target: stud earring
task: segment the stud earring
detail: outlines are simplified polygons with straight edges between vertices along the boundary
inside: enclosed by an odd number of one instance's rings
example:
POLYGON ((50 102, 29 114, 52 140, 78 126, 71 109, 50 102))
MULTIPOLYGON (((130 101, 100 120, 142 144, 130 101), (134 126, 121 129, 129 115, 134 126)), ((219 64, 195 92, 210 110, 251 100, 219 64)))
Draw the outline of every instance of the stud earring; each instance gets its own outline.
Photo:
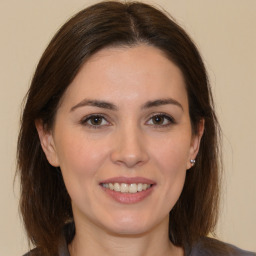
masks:
POLYGON ((194 166, 196 162, 196 160, 195 159, 191 159, 190 162, 192 166, 194 166))

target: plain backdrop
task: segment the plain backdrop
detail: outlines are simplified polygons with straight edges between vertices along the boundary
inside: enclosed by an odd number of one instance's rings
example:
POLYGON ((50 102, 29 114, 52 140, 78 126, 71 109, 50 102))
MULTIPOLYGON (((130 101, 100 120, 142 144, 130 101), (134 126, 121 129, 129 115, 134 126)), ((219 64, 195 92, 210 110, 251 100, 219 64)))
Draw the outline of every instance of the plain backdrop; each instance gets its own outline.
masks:
MULTIPOLYGON (((223 132, 223 147, 225 172, 223 184, 222 206, 221 215, 217 231, 217 235, 220 239, 246 249, 256 251, 256 101, 256 0, 159 0, 157 1, 144 1, 160 6, 168 11, 176 20, 193 38, 201 52, 208 70, 217 107, 217 112, 223 132)), ((18 212, 18 201, 19 195, 18 178, 13 186, 13 181, 15 172, 16 146, 22 100, 27 90, 37 63, 43 51, 51 38, 60 26, 73 14, 96 1, 80 0, 46 0, 42 1, 34 0, 0 0, 0 119, 0 155, 1 159, 0 176, 0 217, 0 255, 21 255, 27 251, 27 242, 18 212)))

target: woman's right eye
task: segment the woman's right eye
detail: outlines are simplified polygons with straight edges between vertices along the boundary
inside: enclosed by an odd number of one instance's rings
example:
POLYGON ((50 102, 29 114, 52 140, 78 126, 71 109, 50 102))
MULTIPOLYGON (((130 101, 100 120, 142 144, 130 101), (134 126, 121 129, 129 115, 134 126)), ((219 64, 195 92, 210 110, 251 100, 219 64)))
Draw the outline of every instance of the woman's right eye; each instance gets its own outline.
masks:
POLYGON ((85 118, 81 120, 81 124, 89 127, 90 128, 101 128, 102 126, 106 126, 111 124, 103 117, 105 116, 99 115, 91 115, 87 117, 85 117, 85 118))

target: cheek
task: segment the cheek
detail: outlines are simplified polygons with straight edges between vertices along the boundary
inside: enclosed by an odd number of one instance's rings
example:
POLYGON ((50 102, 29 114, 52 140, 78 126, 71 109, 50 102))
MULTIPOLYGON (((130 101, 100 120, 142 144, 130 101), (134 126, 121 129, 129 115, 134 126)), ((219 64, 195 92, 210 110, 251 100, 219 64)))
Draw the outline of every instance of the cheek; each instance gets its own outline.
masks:
POLYGON ((186 169, 189 156, 190 148, 190 140, 185 138, 181 138, 175 137, 173 138, 166 139, 157 145, 160 145, 157 147, 153 147, 152 146, 153 150, 151 153, 154 157, 156 162, 159 166, 159 169, 163 171, 165 175, 175 176, 180 172, 184 172, 186 169))
POLYGON ((96 167, 100 165, 104 158, 107 152, 104 148, 101 143, 97 143, 97 141, 94 141, 82 136, 68 136, 66 135, 60 139, 58 145, 57 152, 61 167, 69 172, 81 174, 93 172, 96 167))
POLYGON ((165 141, 160 148, 159 146, 157 151, 155 148, 154 152, 155 164, 157 165, 157 169, 160 171, 161 179, 159 180, 159 184, 162 188, 163 195, 161 203, 166 205, 167 212, 171 210, 177 201, 182 191, 184 185, 186 174, 187 164, 189 153, 189 145, 188 140, 171 140, 165 140, 165 141))
POLYGON ((164 182, 164 187, 167 195, 171 196, 175 201, 175 198, 179 199, 178 198, 183 188, 184 183, 186 174, 186 163, 187 163, 186 159, 187 159, 180 151, 176 149, 177 150, 169 150, 169 155, 168 152, 163 152, 163 153, 159 158, 160 161, 158 162, 159 166, 159 168, 162 172, 163 177, 162 181, 164 182))
POLYGON ((64 181, 71 198, 77 194, 82 190, 91 190, 95 188, 94 184, 97 180, 98 171, 103 164, 106 158, 107 154, 106 147, 102 147, 102 144, 97 143, 91 140, 85 139, 81 136, 64 136, 59 142, 57 150, 61 170, 63 175, 64 181))

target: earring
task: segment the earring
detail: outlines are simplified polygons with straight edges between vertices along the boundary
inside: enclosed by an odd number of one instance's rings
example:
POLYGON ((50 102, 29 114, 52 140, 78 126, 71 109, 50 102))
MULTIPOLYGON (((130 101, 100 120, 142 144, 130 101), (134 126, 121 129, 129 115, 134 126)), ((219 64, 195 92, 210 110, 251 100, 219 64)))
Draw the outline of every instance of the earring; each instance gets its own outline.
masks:
POLYGON ((191 159, 190 162, 192 166, 194 166, 196 162, 196 160, 195 159, 191 159))

